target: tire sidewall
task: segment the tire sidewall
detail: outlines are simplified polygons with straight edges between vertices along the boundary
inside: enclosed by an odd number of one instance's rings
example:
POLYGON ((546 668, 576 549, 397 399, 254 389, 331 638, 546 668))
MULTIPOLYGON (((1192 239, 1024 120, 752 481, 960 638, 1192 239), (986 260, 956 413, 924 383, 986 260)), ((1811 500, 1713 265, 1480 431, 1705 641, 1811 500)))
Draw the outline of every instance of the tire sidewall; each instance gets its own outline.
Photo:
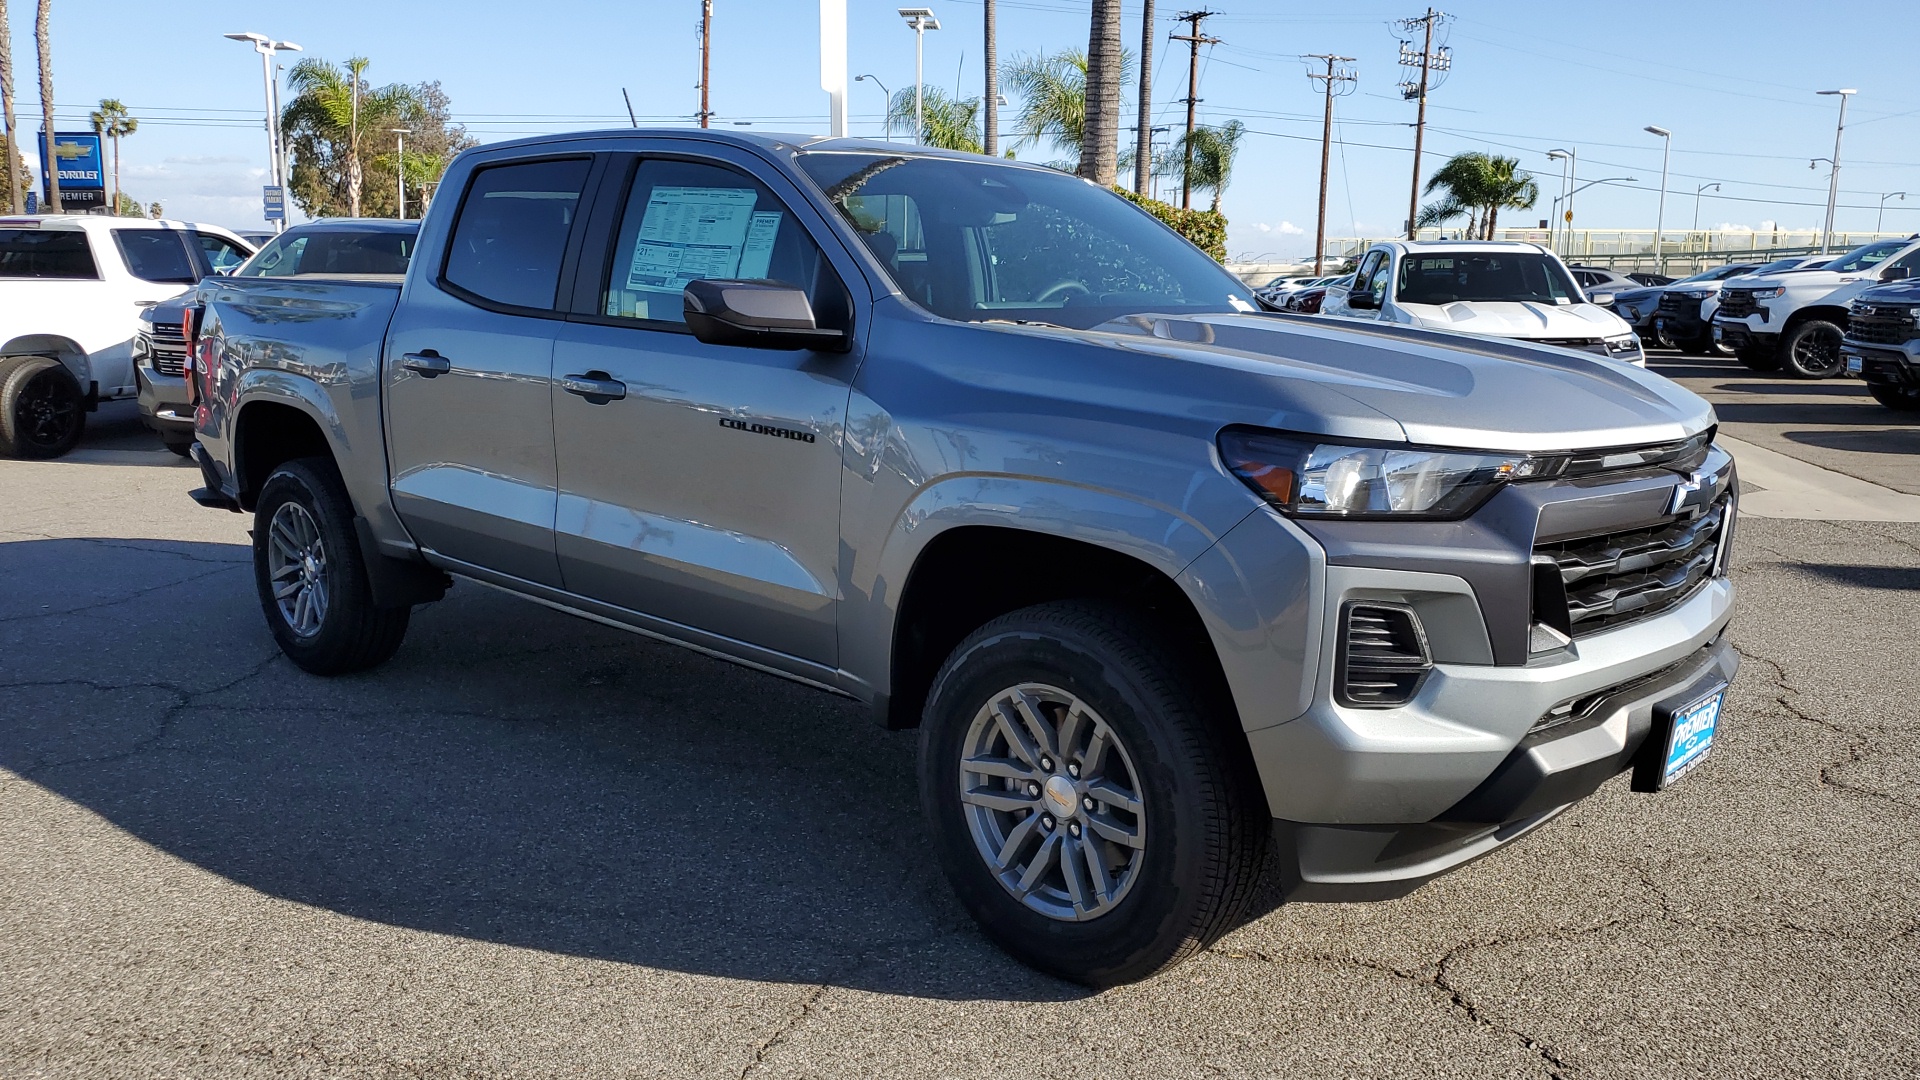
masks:
POLYGON ((1780 343, 1779 358, 1786 368, 1798 377, 1808 379, 1826 379, 1838 375, 1845 365, 1839 360, 1839 343, 1845 332, 1837 325, 1827 320, 1811 319, 1800 324, 1787 333, 1780 343), (1834 337, 1834 348, 1835 362, 1827 368, 1817 371, 1804 367, 1798 355, 1798 348, 1801 342, 1814 335, 1829 333, 1834 337))
POLYGON ((942 866, 958 895, 990 937, 1019 959, 1042 970, 1098 985, 1121 981, 1158 968, 1163 959, 1149 954, 1193 923, 1204 870, 1199 861, 1207 843, 1203 822, 1208 812, 1196 796, 1201 778, 1181 775, 1203 764, 1178 760, 1181 740, 1161 711, 1166 703, 1121 662, 1094 643, 1031 629, 1006 629, 970 638, 951 658, 931 690, 922 730, 919 771, 923 805, 942 866), (1051 685, 1085 700, 1116 733, 1134 764, 1145 805, 1147 843, 1138 878, 1114 910, 1087 922, 1062 922, 1030 910, 1003 887, 978 854, 959 796, 959 765, 966 735, 980 708, 1002 690, 1026 682, 1051 685))
POLYGON ((0 423, 7 436, 5 450, 12 455, 24 459, 51 459, 63 456, 77 445, 85 429, 85 394, 70 371, 57 359, 35 356, 10 358, 0 369, 0 405, 8 413, 0 423), (33 383, 44 379, 62 382, 75 403, 74 421, 57 444, 43 446, 28 442, 15 414, 19 399, 33 383))

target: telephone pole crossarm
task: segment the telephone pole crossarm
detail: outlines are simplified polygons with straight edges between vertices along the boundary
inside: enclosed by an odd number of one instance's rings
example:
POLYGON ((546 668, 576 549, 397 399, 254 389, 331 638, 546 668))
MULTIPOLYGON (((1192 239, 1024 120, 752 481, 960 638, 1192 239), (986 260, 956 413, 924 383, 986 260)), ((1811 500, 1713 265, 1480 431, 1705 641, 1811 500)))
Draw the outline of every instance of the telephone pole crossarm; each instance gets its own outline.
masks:
POLYGON ((1416 53, 1410 40, 1401 42, 1399 63, 1403 66, 1419 68, 1418 83, 1402 83, 1403 95, 1418 102, 1412 179, 1407 224, 1407 239, 1416 239, 1421 167, 1427 95, 1433 86, 1432 77, 1435 73, 1443 74, 1451 69, 1451 51, 1444 44, 1436 50, 1433 43, 1433 30, 1451 17, 1430 7, 1424 15, 1403 20, 1398 24, 1401 31, 1410 33, 1417 29, 1422 32, 1422 45, 1416 53))

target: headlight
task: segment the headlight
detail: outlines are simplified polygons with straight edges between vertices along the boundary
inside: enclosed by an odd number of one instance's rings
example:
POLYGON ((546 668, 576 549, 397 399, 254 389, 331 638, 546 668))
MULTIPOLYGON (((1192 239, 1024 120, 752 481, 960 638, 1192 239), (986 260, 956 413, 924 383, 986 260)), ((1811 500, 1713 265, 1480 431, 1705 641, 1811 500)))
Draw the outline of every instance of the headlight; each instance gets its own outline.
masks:
POLYGON ((1630 334, 1622 336, 1604 339, 1609 355, 1634 354, 1640 351, 1639 339, 1635 335, 1630 334))
POLYGON ((1752 296, 1756 299, 1772 299, 1780 297, 1784 294, 1784 287, 1772 287, 1752 290, 1752 296))
POLYGON ((1219 434, 1219 446, 1224 463, 1254 491, 1283 512, 1302 517, 1425 519, 1452 520, 1470 514, 1509 480, 1539 476, 1559 460, 1518 454, 1490 454, 1397 445, 1381 446, 1349 445, 1234 427, 1219 434))
POLYGON ((1703 300, 1712 294, 1707 291, 1678 291, 1673 294, 1684 299, 1697 300, 1703 300))

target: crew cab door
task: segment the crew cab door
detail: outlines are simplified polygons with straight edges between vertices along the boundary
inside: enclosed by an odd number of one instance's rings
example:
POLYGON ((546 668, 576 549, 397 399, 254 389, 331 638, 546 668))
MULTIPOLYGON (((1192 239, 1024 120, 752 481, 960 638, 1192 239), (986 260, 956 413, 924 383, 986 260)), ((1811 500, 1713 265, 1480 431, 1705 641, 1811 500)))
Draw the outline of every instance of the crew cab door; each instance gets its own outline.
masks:
POLYGON ((759 652, 831 667, 836 662, 841 432, 858 354, 711 345, 695 340, 683 322, 683 287, 695 278, 771 278, 806 288, 821 322, 850 319, 846 257, 809 205, 777 172, 745 151, 681 143, 688 151, 615 158, 589 226, 594 241, 583 253, 573 316, 556 343, 554 407, 558 469, 557 548, 567 591, 663 622, 661 630, 748 656, 759 652))
POLYGON ((459 208, 442 250, 416 253, 438 266, 415 265, 387 338, 383 370, 388 452, 394 507, 416 542, 459 567, 555 587, 561 583, 553 536, 556 483, 552 397, 553 347, 563 317, 558 301, 594 159, 585 155, 490 163, 476 168, 460 198, 459 208))

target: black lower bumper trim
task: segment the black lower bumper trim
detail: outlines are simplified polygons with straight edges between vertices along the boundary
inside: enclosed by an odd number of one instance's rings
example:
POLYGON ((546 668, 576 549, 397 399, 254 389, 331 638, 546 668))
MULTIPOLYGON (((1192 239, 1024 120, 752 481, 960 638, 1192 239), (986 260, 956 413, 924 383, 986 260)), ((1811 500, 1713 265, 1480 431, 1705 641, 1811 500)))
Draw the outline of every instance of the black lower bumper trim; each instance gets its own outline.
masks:
POLYGON ((191 460, 201 469, 204 486, 189 492, 189 496, 201 506, 241 513, 243 509, 237 500, 225 492, 219 471, 211 456, 197 440, 192 445, 189 452, 191 460))

